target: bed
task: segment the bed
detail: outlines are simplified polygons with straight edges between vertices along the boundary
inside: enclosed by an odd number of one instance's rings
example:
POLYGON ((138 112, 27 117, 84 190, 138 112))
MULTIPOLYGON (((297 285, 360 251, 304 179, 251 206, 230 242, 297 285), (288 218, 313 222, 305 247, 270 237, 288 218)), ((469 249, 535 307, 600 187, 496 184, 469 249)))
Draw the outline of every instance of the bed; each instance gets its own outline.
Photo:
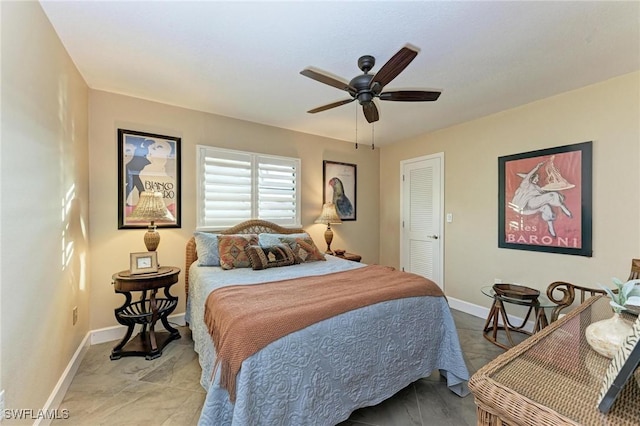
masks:
MULTIPOLYGON (((255 270, 246 267, 224 270, 215 266, 199 266, 196 239, 192 237, 187 243, 185 288, 187 299, 186 317, 202 369, 201 384, 207 392, 198 425, 334 425, 347 419, 355 409, 377 404, 390 397, 411 383, 438 370, 451 391, 462 397, 468 395, 467 382, 469 376, 460 347, 455 325, 445 297, 420 296, 384 301, 333 316, 277 339, 244 360, 234 380, 234 397, 221 383, 213 341, 205 320, 205 304, 212 291, 230 286, 266 283, 270 286, 277 281, 316 279, 320 276, 334 277, 351 271, 364 272, 367 265, 327 255, 325 261, 306 262, 282 267, 255 270)), ((219 233, 225 235, 250 234, 298 235, 306 232, 301 229, 286 229, 267 221, 251 220, 219 233)))

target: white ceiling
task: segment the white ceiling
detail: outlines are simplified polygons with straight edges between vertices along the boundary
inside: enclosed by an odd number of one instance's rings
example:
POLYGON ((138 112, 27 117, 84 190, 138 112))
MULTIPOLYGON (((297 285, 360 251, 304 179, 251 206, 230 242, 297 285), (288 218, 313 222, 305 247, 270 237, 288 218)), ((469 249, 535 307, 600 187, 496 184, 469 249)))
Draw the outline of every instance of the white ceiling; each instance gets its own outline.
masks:
POLYGON ((44 1, 40 3, 89 87, 245 120, 348 141, 354 141, 357 109, 359 143, 371 142, 371 126, 365 120, 356 102, 313 115, 305 111, 350 96, 346 93, 298 74, 309 65, 348 80, 359 74, 357 59, 366 54, 376 57, 375 72, 407 42, 422 49, 417 57, 386 89, 424 88, 444 91, 437 102, 406 103, 376 100, 381 120, 374 125, 375 145, 382 145, 460 123, 640 69, 640 1, 621 2, 549 1, 526 2, 347 1, 223 1, 44 1))

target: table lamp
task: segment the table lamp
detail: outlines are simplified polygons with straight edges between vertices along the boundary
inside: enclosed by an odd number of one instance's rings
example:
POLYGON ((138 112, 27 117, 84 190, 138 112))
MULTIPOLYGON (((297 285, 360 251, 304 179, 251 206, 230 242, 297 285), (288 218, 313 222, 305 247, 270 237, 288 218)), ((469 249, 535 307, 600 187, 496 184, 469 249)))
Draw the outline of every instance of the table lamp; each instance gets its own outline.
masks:
POLYGON ((333 203, 325 203, 322 208, 321 215, 313 222, 316 223, 326 224, 327 228, 324 234, 325 240, 327 244, 327 250, 324 252, 327 254, 334 254, 330 247, 333 237, 333 232, 331 228, 331 224, 338 224, 342 223, 335 206, 333 203))
POLYGON ((147 231, 144 236, 144 242, 148 251, 156 251, 160 241, 160 236, 156 229, 155 221, 163 220, 167 221, 171 221, 175 220, 173 216, 166 207, 162 193, 158 192, 154 192, 142 191, 137 204, 129 218, 133 220, 146 221, 151 221, 147 231))

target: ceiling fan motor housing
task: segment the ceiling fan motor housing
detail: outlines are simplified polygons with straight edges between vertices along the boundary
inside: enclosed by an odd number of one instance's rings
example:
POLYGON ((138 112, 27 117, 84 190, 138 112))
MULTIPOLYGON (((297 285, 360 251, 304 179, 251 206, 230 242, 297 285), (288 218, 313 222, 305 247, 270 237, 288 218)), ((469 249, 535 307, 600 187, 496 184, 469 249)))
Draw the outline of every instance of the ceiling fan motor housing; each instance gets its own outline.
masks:
POLYGON ((349 84, 357 91, 354 97, 358 100, 360 104, 371 102, 373 99, 374 95, 370 88, 370 83, 374 76, 370 74, 363 74, 357 76, 351 80, 349 84))

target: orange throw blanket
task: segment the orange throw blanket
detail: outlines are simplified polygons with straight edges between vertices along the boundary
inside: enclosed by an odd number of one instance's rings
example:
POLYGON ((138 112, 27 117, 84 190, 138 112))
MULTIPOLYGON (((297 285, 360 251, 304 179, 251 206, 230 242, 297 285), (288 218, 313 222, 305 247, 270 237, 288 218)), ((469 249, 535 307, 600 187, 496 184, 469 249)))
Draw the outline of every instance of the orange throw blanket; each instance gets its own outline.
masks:
POLYGON ((444 296, 440 288, 433 282, 421 276, 378 265, 372 265, 353 270, 318 276, 313 276, 261 284, 228 286, 215 290, 208 296, 205 308, 205 322, 212 337, 217 355, 213 372, 221 365, 221 386, 229 391, 231 402, 235 401, 236 377, 244 360, 277 339, 315 323, 346 312, 388 300, 420 296, 444 296))

